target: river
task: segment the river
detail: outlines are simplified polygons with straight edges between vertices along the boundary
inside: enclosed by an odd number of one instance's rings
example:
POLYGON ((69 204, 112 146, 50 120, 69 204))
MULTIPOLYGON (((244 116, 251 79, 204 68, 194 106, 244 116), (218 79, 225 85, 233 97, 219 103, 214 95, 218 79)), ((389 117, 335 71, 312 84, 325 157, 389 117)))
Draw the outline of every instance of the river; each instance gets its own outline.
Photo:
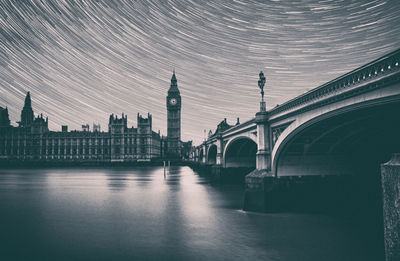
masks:
POLYGON ((244 190, 242 185, 212 185, 206 177, 202 177, 187 167, 178 167, 172 166, 165 178, 162 167, 45 169, 14 169, 0 170, 0 260, 285 260, 307 261, 312 260, 372 260, 370 248, 366 247, 352 224, 341 219, 322 215, 289 213, 269 214, 252 213, 241 211, 244 190))

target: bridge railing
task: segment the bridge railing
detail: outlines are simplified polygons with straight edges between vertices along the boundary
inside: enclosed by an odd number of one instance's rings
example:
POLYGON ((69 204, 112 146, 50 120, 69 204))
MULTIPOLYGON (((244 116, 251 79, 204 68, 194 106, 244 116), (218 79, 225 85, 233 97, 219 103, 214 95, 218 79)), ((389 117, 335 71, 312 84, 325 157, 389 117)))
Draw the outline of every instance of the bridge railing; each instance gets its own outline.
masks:
POLYGON ((399 49, 356 69, 333 80, 311 90, 288 101, 283 104, 272 109, 269 112, 270 117, 296 109, 326 98, 342 93, 362 85, 367 82, 376 80, 387 75, 398 72, 400 68, 400 49, 399 49))
POLYGON ((254 123, 255 119, 256 118, 251 118, 253 119, 250 119, 240 124, 234 126, 222 132, 222 136, 223 135, 227 133, 230 133, 231 132, 245 127, 250 125, 254 123))

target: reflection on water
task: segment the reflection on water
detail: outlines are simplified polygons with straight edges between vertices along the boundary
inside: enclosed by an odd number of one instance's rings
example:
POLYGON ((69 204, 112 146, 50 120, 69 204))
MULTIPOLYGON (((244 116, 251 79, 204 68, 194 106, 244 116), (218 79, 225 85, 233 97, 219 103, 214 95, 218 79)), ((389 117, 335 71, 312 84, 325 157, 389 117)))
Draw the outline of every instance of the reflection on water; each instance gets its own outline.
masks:
POLYGON ((260 214, 241 211, 243 190, 241 186, 211 186, 205 178, 199 176, 187 167, 172 167, 165 177, 162 167, 138 167, 137 168, 89 169, 2 170, 0 170, 0 260, 218 260, 368 260, 368 252, 362 244, 351 226, 338 220, 323 216, 299 214, 260 214))

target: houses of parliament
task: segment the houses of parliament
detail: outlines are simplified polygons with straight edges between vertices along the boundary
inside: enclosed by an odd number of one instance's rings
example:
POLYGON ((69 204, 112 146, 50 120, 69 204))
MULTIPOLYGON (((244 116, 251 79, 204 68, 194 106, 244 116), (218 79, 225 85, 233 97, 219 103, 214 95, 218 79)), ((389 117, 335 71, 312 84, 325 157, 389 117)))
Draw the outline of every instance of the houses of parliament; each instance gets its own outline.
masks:
POLYGON ((137 128, 127 126, 127 115, 122 114, 120 118, 112 113, 109 117, 108 132, 101 131, 99 125, 94 125, 91 132, 88 124, 82 126, 82 130, 68 131, 68 126, 63 125, 60 131, 51 131, 48 127, 48 117, 44 118, 41 114, 35 117, 32 107, 31 94, 27 92, 24 105, 21 112, 21 117, 17 127, 11 125, 7 108, 0 107, 0 162, 131 162, 145 162, 158 161, 164 159, 182 159, 187 157, 191 147, 191 142, 181 142, 181 97, 174 72, 171 79, 171 84, 166 98, 167 118, 167 137, 163 136, 152 130, 152 116, 149 112, 146 118, 137 113, 137 128))

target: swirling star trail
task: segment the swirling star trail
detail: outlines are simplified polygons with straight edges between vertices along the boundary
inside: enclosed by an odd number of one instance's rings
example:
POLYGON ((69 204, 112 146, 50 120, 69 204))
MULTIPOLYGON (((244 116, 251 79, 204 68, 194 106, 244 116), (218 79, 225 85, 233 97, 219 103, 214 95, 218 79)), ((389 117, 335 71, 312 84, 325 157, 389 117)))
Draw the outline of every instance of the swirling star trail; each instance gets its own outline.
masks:
POLYGON ((192 139, 198 144, 203 138, 203 130, 215 129, 218 122, 225 118, 233 125, 239 116, 242 121, 250 119, 258 109, 260 96, 257 84, 259 71, 263 70, 267 78, 266 89, 267 108, 270 108, 398 48, 400 41, 400 0, 350 1, 329 0, 321 1, 239 1, 186 1, 180 0, 158 1, 129 1, 125 0, 81 1, 14 1, 0 1, 0 106, 9 108, 11 121, 14 125, 19 119, 26 91, 31 91, 33 108, 36 114, 42 113, 49 118, 49 127, 53 130, 60 130, 60 125, 67 124, 70 129, 78 129, 82 123, 100 123, 103 130, 107 130, 108 115, 112 113, 128 113, 128 125, 136 125, 136 113, 153 114, 153 129, 166 135, 166 110, 165 99, 174 67, 183 101, 182 112, 182 140, 192 139))

